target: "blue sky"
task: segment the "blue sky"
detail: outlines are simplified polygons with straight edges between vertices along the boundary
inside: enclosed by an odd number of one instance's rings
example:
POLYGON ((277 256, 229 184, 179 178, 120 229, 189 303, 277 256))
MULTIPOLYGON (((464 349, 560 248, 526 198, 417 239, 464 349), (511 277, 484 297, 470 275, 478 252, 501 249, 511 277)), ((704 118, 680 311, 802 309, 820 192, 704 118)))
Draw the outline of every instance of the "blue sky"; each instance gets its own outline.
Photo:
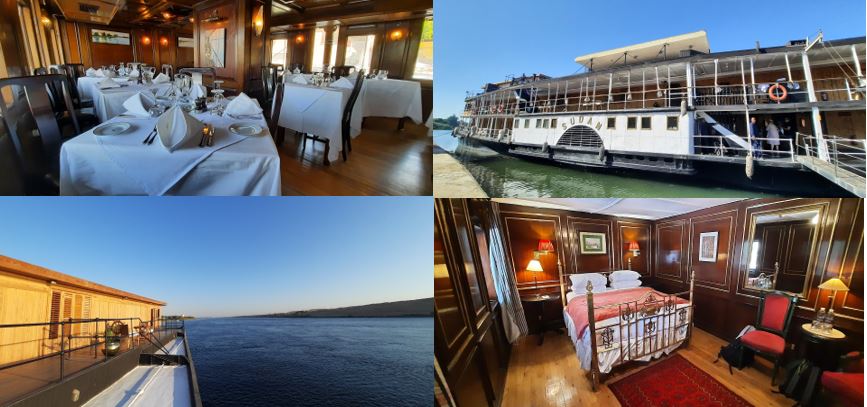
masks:
POLYGON ((707 31, 712 52, 753 48, 757 39, 764 46, 782 45, 789 40, 815 36, 820 28, 829 40, 865 35, 865 0, 734 0, 718 1, 696 0, 662 0, 654 1, 624 0, 588 1, 580 0, 546 0, 531 2, 512 0, 435 0, 435 72, 434 117, 443 117, 461 112, 466 90, 478 91, 485 83, 503 80, 508 74, 537 73, 559 76, 575 73, 579 67, 573 60, 577 56, 699 30, 707 31))
POLYGON ((428 197, 369 198, 287 198, 273 199, 225 198, 0 198, 0 254, 116 288, 168 302, 164 315, 184 313, 199 316, 226 316, 332 307, 431 297, 433 290, 431 275, 433 200, 428 197))

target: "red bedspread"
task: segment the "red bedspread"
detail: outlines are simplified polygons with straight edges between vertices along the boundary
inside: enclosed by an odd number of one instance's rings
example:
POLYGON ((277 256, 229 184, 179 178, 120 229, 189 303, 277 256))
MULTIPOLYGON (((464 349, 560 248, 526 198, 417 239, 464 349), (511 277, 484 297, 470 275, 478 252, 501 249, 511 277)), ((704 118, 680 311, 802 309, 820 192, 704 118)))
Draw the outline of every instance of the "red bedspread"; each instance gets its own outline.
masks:
MULTIPOLYGON (((623 289, 600 293, 593 295, 595 321, 601 321, 618 316, 620 310, 617 304, 643 299, 647 295, 652 292, 661 301, 668 295, 646 287, 636 287, 638 288, 623 289)), ((573 298, 567 305, 566 309, 573 322, 579 337, 582 337, 584 331, 589 325, 587 309, 587 297, 586 295, 573 298)), ((686 303, 688 302, 681 298, 677 298, 677 304, 686 303)))

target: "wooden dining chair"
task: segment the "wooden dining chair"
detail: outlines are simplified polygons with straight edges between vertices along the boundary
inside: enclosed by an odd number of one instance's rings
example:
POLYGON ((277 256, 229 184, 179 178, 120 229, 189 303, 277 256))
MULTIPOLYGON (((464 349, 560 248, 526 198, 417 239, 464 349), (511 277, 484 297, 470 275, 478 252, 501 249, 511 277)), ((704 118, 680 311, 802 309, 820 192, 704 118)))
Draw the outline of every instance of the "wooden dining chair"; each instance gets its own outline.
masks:
POLYGON ((213 83, 216 78, 216 72, 215 68, 211 67, 191 67, 189 68, 180 68, 178 71, 179 74, 185 74, 189 75, 193 77, 195 82, 196 75, 201 77, 201 84, 207 87, 213 87, 213 83), (206 77, 210 79, 210 83, 205 81, 206 77))
POLYGON ((47 68, 45 67, 39 67, 34 69, 34 75, 46 75, 49 73, 47 68))
POLYGON ((345 77, 350 75, 357 70, 354 66, 345 65, 341 65, 343 66, 336 66, 332 68, 332 73, 337 76, 341 77, 345 77))
POLYGON ((271 104, 273 100, 277 82, 277 67, 269 65, 269 66, 261 66, 261 75, 262 87, 264 102, 268 104, 271 104))
POLYGON ((779 366, 785 353, 786 343, 786 337, 798 298, 788 293, 780 291, 761 292, 759 303, 756 324, 756 329, 747 333, 740 337, 740 341, 745 347, 774 362, 771 385, 774 386, 779 366))
POLYGON ((300 63, 292 63, 294 64, 289 64, 288 72, 293 73, 294 73, 295 69, 297 68, 301 73, 305 73, 304 65, 300 63))
POLYGON ((284 85, 282 82, 278 82, 275 87, 275 88, 271 110, 268 120, 269 128, 271 134, 274 139, 275 143, 278 147, 281 146, 284 140, 285 133, 285 129, 279 126, 278 122, 279 120, 282 105, 284 90, 284 85))
POLYGON ((86 100, 82 99, 78 91, 77 82, 80 77, 86 76, 82 64, 66 64, 61 65, 69 83, 69 89, 73 104, 76 109, 90 108, 94 107, 93 100, 86 100))
POLYGON ((52 101, 51 88, 59 89, 61 93, 60 99, 65 107, 71 107, 72 103, 65 76, 58 74, 17 77, 0 79, 0 93, 11 95, 11 98, 0 98, 0 113, 11 137, 17 155, 21 161, 26 178, 35 181, 32 189, 42 191, 47 188, 53 191, 59 190, 59 163, 60 149, 64 140, 75 136, 81 133, 77 115, 68 113, 64 116, 71 125, 71 129, 63 125, 64 121, 58 118, 56 111, 59 107, 54 105, 52 101), (34 130, 39 138, 33 138, 34 130))
POLYGON ((357 77, 351 94, 343 113, 342 120, 342 139, 343 147, 342 152, 344 161, 346 161, 346 157, 347 151, 351 153, 351 136, 350 132, 352 115, 353 109, 356 103, 362 87, 364 79, 364 72, 362 69, 357 77))
POLYGON ((24 176, 24 169, 20 161, 17 139, 13 140, 4 121, 0 120, 0 195, 7 196, 16 196, 27 195, 26 188, 27 183, 24 176))

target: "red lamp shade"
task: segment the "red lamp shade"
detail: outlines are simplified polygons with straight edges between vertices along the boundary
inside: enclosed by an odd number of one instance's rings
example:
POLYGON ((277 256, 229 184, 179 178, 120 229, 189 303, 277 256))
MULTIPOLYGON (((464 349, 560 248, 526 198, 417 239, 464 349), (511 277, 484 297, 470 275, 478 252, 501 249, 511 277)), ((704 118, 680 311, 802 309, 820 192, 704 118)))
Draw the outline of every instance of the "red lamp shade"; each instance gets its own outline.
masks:
POLYGON ((541 252, 550 252, 554 251, 554 247, 552 242, 549 240, 543 239, 538 241, 538 251, 541 252))
POLYGON ((638 251, 640 250, 639 245, 636 241, 633 241, 629 243, 629 247, 628 250, 633 251, 638 251))

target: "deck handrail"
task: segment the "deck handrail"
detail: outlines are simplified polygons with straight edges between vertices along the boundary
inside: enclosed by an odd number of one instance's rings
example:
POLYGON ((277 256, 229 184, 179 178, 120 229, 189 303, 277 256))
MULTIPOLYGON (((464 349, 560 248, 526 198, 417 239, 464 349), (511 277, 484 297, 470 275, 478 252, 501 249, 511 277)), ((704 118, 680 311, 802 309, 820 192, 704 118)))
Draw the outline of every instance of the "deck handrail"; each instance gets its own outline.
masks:
POLYGON ((745 158, 748 152, 753 152, 753 160, 772 160, 787 159, 791 162, 796 162, 796 152, 794 146, 793 140, 782 137, 774 139, 763 137, 749 137, 752 142, 758 141, 761 142, 761 146, 752 145, 749 149, 736 145, 727 145, 724 141, 727 137, 723 135, 694 135, 693 139, 718 141, 720 143, 708 146, 695 144, 693 148, 698 155, 710 155, 725 156, 729 152, 737 152, 739 157, 741 152, 745 158), (780 149, 776 150, 770 149, 763 147, 771 141, 776 141, 780 143, 780 149))
MULTIPOLYGON (((853 175, 864 178, 867 171, 867 154, 864 153, 867 148, 867 141, 860 139, 845 138, 832 135, 824 135, 823 139, 828 155, 829 160, 824 160, 834 167, 835 176, 846 176, 853 175), (840 173, 841 170, 846 173, 840 173)), ((806 156, 821 158, 819 146, 819 139, 812 135, 797 133, 798 144, 798 148, 804 150, 806 156)))

